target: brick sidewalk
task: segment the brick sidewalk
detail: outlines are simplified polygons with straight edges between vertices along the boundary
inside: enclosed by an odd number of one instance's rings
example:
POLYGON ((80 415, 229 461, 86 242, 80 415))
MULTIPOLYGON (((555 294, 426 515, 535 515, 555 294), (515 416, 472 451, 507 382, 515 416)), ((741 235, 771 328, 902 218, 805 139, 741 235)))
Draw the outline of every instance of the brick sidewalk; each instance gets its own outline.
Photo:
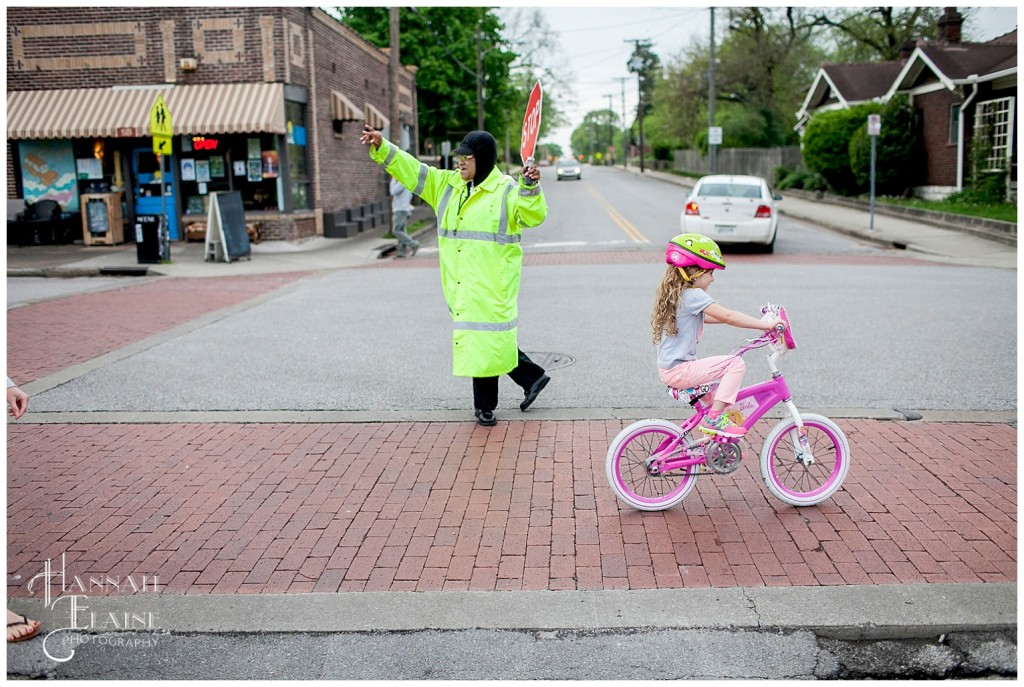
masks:
MULTIPOLYGON (((842 491, 824 505, 799 510, 778 502, 762 487, 755 455, 734 475, 704 478, 683 504, 665 512, 641 513, 619 505, 604 478, 604 455, 609 443, 625 423, 618 421, 504 421, 489 430, 470 423, 67 425, 10 424, 8 432, 8 591, 12 596, 27 596, 26 582, 64 552, 69 576, 157 576, 167 594, 435 590, 578 590, 1016 581, 1016 429, 1003 425, 841 420, 851 443, 853 465, 842 491)), ((751 442, 758 449, 770 423, 760 423, 751 442)))
POLYGON ((307 276, 311 271, 253 276, 197 279, 165 278, 141 284, 126 283, 123 288, 64 297, 7 310, 7 374, 18 384, 23 385, 61 369, 89 360, 210 313, 251 299, 307 276))

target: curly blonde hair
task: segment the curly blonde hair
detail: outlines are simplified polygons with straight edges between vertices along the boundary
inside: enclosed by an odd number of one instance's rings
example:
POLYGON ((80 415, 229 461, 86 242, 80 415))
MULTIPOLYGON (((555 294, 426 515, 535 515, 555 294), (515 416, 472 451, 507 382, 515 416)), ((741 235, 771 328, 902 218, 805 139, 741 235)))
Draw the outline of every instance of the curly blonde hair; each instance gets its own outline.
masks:
POLYGON ((694 288, 693 281, 709 270, 694 266, 687 266, 683 268, 679 268, 669 265, 656 291, 651 321, 653 343, 658 346, 665 331, 672 336, 678 335, 676 316, 679 299, 686 288, 694 288))

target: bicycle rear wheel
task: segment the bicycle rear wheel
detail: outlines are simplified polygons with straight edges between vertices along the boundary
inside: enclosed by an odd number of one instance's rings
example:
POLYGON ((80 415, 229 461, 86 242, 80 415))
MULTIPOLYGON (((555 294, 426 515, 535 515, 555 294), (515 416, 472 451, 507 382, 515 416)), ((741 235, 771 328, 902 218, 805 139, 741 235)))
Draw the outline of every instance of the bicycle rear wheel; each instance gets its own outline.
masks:
POLYGON ((661 448, 678 439, 681 433, 680 426, 664 420, 649 419, 635 422, 622 430, 611 444, 606 459, 606 471, 610 486, 620 499, 636 509, 650 511, 667 509, 683 500, 694 489, 696 482, 695 469, 691 467, 665 474, 653 474, 650 465, 653 455, 661 448))
POLYGON ((833 421, 820 415, 804 414, 802 418, 814 459, 813 465, 804 465, 798 458, 797 423, 791 418, 784 419, 775 426, 766 439, 760 457, 760 467, 766 486, 773 495, 786 503, 796 506, 806 506, 819 504, 834 495, 840 488, 848 472, 850 464, 850 450, 844 433, 833 421))

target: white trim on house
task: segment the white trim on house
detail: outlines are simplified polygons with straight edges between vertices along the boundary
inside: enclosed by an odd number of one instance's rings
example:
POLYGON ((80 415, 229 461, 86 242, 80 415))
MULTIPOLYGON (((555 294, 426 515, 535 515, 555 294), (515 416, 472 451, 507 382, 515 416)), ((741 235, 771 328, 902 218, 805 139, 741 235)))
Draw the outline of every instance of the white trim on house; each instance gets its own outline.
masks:
POLYGON ((926 65, 948 90, 953 90, 955 86, 954 82, 939 69, 918 46, 913 52, 902 69, 897 75, 890 88, 881 99, 886 102, 899 92, 909 90, 909 86, 921 73, 926 65))

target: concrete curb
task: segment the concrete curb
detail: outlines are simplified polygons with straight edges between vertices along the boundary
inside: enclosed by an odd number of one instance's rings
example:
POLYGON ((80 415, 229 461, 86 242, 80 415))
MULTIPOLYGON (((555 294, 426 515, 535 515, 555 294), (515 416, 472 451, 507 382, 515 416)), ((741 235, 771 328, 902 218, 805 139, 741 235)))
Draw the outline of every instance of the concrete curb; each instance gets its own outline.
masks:
MULTIPOLYGON (((344 592, 340 593, 196 595, 148 594, 89 596, 86 603, 92 618, 152 617, 152 626, 143 629, 179 633, 370 632, 479 629, 550 631, 567 630, 581 631, 636 628, 783 631, 811 631, 820 636, 849 640, 926 638, 952 632, 993 632, 1016 628, 1016 583, 980 583, 972 584, 910 584, 809 587, 706 588, 694 589, 565 591, 344 592)), ((47 609, 40 598, 16 599, 18 611, 40 620, 45 630, 67 627, 66 609, 47 609)), ((138 629, 107 626, 76 631, 106 632, 138 629)))
MULTIPOLYGON (((19 424, 192 424, 225 423, 235 424, 402 423, 476 422, 468 409, 407 409, 402 410, 221 410, 171 411, 33 411, 31 418, 19 424)), ((1016 424, 1017 411, 923 411, 912 414, 908 411, 877 409, 835 408, 828 409, 802 408, 801 413, 818 413, 834 419, 873 419, 883 421, 894 421, 951 423, 1016 424)), ((679 407, 653 408, 560 408, 532 409, 528 412, 498 409, 498 422, 521 421, 593 421, 616 420, 629 421, 656 418, 670 419, 683 417, 689 414, 687 410, 679 407)), ((766 421, 782 418, 785 412, 777 407, 765 415, 766 421)), ((46 389, 30 391, 36 385, 44 386, 41 380, 24 387, 29 394, 37 394, 46 389)))

